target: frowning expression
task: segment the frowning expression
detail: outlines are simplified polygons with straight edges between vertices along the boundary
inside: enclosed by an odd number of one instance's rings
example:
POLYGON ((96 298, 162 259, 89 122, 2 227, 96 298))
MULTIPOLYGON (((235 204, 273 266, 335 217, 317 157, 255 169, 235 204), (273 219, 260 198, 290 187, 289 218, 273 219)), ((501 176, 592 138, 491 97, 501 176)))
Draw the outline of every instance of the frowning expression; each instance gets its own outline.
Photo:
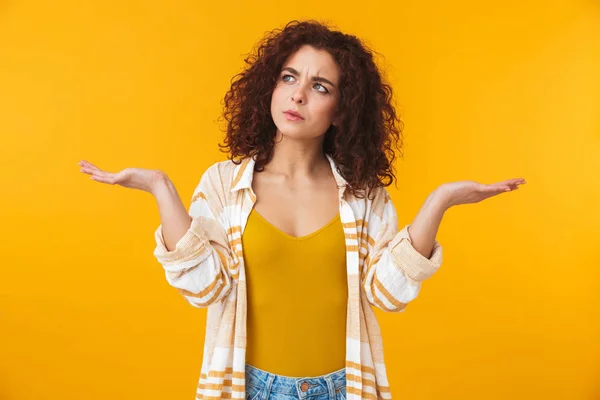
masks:
POLYGON ((339 102, 339 86, 340 72, 337 64, 329 52, 315 48, 309 45, 303 45, 285 61, 278 77, 276 86, 273 92, 271 100, 271 114, 279 134, 300 139, 316 138, 324 134, 333 122, 335 124, 335 116, 339 102), (292 113, 286 113, 289 109, 292 113))

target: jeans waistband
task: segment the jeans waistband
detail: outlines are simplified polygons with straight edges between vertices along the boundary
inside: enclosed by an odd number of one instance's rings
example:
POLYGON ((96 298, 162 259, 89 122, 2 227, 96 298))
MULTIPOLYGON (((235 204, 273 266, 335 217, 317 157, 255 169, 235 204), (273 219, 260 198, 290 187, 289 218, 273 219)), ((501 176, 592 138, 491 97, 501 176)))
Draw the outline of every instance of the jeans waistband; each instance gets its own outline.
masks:
POLYGON ((346 373, 344 368, 328 374, 314 377, 292 377, 274 374, 257 368, 247 363, 245 367, 246 379, 246 384, 261 388, 266 387, 269 392, 293 395, 302 398, 309 396, 330 393, 330 385, 332 391, 340 388, 346 386, 346 373))

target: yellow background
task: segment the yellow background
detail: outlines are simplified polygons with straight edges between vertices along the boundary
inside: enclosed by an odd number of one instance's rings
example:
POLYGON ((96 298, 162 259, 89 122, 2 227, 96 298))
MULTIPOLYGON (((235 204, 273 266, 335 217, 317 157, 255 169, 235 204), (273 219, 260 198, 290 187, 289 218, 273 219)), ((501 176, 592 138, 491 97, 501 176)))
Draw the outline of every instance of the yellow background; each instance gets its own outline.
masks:
POLYGON ((155 201, 148 193, 102 184, 79 172, 78 161, 84 158, 113 173, 128 166, 161 169, 169 174, 187 205, 204 169, 226 156, 218 151, 220 102, 243 59, 264 33, 293 19, 318 18, 359 37, 385 56, 381 61, 394 87, 397 103, 405 125, 405 158, 397 163, 399 188, 389 187, 402 224, 411 222, 429 192, 444 182, 467 179, 487 183, 523 176, 528 182, 517 191, 448 210, 437 237, 445 248, 444 266, 423 285, 420 295, 401 315, 378 312, 394 399, 600 399, 600 2, 595 1, 417 1, 352 3, 344 1, 263 2, 27 1, 0 2, 0 144, 2 252, 0 287, 0 399, 193 399, 200 371, 206 311, 193 308, 166 282, 161 265, 153 258, 154 232, 160 221, 155 201))

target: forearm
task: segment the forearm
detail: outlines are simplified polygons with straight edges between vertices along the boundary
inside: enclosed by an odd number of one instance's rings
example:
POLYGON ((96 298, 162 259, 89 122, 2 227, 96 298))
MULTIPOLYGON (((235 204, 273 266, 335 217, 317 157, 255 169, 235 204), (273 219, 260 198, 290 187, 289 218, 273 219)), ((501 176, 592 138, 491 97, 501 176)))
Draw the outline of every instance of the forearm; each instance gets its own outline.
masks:
POLYGON ((189 229, 191 225, 192 220, 180 198, 174 185, 166 175, 158 182, 154 188, 153 193, 157 202, 159 210, 163 236, 166 248, 170 251, 174 250, 178 241, 182 238, 189 229))
POLYGON ((441 189, 437 189, 428 196, 420 210, 408 229, 409 234, 413 247, 426 258, 430 258, 434 244, 436 235, 444 214, 448 207, 448 203, 447 198, 441 189))

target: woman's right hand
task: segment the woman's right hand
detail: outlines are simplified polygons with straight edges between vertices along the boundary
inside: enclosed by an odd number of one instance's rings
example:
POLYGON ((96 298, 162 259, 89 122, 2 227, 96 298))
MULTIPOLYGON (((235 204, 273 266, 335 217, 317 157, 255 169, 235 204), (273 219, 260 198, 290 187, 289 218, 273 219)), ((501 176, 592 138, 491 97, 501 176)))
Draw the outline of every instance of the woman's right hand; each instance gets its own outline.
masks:
POLYGON ((104 183, 113 185, 117 184, 124 187, 142 190, 154 194, 155 188, 163 182, 165 175, 163 171, 138 168, 126 168, 116 173, 105 172, 89 162, 83 160, 79 162, 81 172, 91 175, 91 179, 104 183))

